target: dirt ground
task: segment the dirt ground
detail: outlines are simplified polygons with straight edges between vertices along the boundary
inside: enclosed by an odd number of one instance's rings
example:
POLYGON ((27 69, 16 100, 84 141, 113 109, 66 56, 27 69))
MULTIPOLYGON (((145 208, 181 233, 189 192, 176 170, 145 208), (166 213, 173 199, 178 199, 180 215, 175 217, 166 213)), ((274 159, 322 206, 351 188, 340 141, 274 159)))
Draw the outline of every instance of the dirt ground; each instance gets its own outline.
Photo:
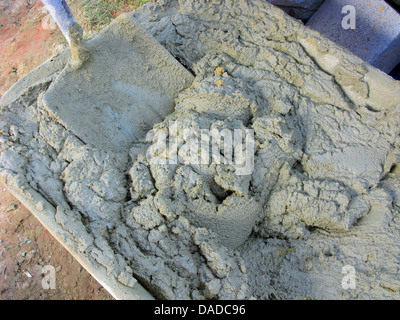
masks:
MULTIPOLYGON (((112 300, 112 296, 64 249, 36 219, 7 189, 4 185, 0 184, 0 300, 20 300, 24 299, 45 300, 62 300, 66 299, 81 300, 112 300)), ((0 97, 16 82, 33 69, 58 52, 64 50, 68 44, 39 0, 0 0, 0 97)), ((82 12, 81 0, 69 0, 68 2, 78 21, 82 12)))

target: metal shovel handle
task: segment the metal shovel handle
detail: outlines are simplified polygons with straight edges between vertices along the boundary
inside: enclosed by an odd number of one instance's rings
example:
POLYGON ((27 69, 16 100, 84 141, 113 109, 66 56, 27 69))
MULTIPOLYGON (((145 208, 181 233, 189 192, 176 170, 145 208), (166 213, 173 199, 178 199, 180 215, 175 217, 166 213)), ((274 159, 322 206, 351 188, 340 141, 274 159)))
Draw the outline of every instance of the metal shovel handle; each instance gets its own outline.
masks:
POLYGON ((48 10, 60 29, 64 36, 67 40, 69 44, 71 44, 71 40, 69 36, 69 31, 72 26, 77 23, 77 22, 66 1, 64 0, 41 0, 44 5, 48 10))

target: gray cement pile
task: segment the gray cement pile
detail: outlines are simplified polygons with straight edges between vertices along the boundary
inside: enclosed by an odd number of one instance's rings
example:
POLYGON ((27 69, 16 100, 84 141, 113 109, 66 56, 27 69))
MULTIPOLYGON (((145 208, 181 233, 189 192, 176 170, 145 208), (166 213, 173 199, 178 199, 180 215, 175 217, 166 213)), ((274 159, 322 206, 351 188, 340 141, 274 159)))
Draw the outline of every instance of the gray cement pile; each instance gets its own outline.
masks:
MULTIPOLYGON (((154 132, 165 132, 172 141, 171 123, 194 132, 204 129, 254 130, 254 167, 250 173, 238 175, 234 164, 161 163, 149 160, 152 143, 143 141, 120 153, 104 150, 85 143, 49 114, 43 105, 41 97, 67 61, 68 53, 55 57, 18 84, 3 97, 1 104, 1 147, 0 165, 2 178, 66 247, 117 297, 149 298, 144 288, 157 299, 399 299, 400 273, 400 189, 399 148, 400 84, 264 1, 200 1, 163 1, 148 4, 131 15, 195 76, 194 83, 175 99, 175 110, 152 128, 154 132)), ((178 149, 185 142, 178 139, 178 149)))

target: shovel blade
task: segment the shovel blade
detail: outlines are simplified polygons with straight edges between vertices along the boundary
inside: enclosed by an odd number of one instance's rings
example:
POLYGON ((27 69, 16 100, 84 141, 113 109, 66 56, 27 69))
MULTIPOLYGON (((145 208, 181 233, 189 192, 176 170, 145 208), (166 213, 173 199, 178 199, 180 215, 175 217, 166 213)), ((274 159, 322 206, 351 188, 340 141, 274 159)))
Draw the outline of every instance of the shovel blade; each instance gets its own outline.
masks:
POLYGON ((65 68, 51 85, 43 97, 43 104, 50 114, 82 140, 99 148, 108 149, 118 152, 126 151, 135 142, 144 139, 147 132, 154 124, 163 120, 174 108, 174 100, 180 92, 190 86, 193 80, 193 75, 180 64, 174 57, 151 36, 137 24, 128 13, 120 16, 93 38, 85 43, 85 47, 89 50, 91 58, 76 70, 65 68))

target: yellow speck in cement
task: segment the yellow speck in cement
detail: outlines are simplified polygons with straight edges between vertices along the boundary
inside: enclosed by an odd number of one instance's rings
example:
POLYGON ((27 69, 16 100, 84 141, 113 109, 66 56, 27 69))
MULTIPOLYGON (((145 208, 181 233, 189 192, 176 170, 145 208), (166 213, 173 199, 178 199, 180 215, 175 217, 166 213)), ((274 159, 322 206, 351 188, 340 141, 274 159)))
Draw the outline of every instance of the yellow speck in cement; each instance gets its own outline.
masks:
POLYGON ((196 89, 198 87, 199 83, 198 82, 194 82, 193 84, 193 88, 196 89))
POLYGON ((383 6, 381 6, 376 10, 380 13, 381 13, 385 10, 386 6, 382 5, 383 6))
POLYGON ((218 80, 216 83, 217 86, 219 87, 223 85, 225 83, 221 80, 218 80))
POLYGON ((218 76, 223 76, 224 72, 225 72, 224 68, 220 67, 217 67, 215 71, 215 74, 218 76))

